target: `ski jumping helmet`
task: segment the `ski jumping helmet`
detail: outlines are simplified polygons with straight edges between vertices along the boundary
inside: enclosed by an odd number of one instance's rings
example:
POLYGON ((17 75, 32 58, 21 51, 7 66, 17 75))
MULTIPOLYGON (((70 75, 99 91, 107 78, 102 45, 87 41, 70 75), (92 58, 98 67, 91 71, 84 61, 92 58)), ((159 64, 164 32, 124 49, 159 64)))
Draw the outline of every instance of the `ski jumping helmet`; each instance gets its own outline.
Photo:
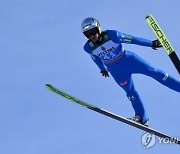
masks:
POLYGON ((89 17, 85 19, 84 19, 81 25, 81 28, 83 33, 87 38, 87 34, 86 33, 91 30, 96 30, 100 35, 102 31, 102 29, 101 31, 100 25, 98 21, 99 20, 94 19, 96 18, 89 17))

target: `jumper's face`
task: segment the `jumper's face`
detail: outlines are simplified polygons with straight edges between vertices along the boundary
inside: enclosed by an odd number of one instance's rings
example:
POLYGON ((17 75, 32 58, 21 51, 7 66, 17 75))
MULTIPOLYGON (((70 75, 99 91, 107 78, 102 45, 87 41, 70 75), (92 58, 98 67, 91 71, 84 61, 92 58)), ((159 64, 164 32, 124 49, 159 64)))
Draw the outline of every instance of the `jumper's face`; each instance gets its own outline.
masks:
POLYGON ((95 34, 90 36, 89 39, 94 42, 97 42, 99 38, 99 34, 97 33, 95 34))
POLYGON ((97 29, 98 28, 94 28, 92 29, 91 29, 85 32, 84 33, 87 38, 94 42, 97 42, 99 38, 100 35, 97 29))

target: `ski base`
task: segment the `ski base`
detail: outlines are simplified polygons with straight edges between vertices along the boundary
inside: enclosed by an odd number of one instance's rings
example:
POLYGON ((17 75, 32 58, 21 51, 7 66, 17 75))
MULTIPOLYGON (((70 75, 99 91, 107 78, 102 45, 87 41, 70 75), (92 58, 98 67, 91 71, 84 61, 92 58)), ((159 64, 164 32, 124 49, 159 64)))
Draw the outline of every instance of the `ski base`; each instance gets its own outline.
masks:
POLYGON ((109 117, 116 120, 120 121, 124 123, 132 126, 142 130, 150 133, 160 137, 163 138, 167 139, 173 143, 180 144, 180 140, 177 138, 172 137, 151 128, 150 128, 138 123, 123 117, 110 112, 103 109, 97 107, 93 105, 89 104, 84 101, 83 101, 60 90, 50 84, 46 84, 46 88, 55 93, 62 96, 67 99, 71 100, 71 101, 80 105, 94 111, 109 117))

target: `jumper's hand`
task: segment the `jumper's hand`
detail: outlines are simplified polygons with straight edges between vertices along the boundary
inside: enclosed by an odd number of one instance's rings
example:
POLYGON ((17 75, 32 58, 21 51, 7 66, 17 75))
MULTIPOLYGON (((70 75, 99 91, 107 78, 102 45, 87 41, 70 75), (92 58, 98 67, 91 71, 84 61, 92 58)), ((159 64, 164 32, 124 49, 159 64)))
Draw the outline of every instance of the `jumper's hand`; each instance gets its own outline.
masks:
POLYGON ((157 50, 157 48, 159 48, 163 47, 159 40, 156 40, 152 41, 152 49, 157 50))
POLYGON ((108 71, 106 70, 99 72, 102 73, 102 76, 109 77, 108 71))

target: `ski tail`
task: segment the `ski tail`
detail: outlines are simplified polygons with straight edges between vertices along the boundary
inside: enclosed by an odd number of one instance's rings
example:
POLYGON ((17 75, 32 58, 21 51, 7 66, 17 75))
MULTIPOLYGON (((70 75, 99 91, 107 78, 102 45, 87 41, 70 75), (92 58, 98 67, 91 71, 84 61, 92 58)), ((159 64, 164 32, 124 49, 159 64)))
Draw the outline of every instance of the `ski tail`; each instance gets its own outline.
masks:
POLYGON ((145 19, 147 23, 154 33, 159 41, 160 41, 166 52, 169 57, 177 70, 180 75, 180 61, 176 53, 171 44, 167 38, 165 34, 162 30, 161 28, 153 16, 151 14, 147 16, 146 17, 145 19))

